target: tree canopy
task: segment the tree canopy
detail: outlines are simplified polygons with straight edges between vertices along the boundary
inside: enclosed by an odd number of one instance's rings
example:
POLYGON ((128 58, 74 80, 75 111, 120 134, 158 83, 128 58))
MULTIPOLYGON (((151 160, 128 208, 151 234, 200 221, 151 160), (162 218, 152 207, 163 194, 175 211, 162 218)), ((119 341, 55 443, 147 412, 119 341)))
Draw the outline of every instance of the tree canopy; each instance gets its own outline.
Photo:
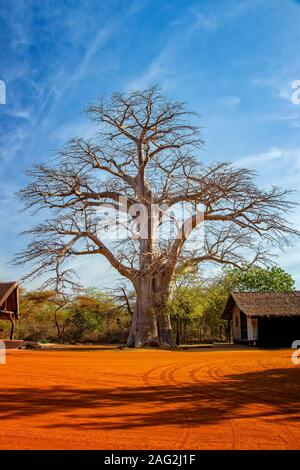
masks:
POLYGON ((227 270, 224 280, 231 290, 244 291, 250 291, 265 292, 263 291, 286 292, 291 291, 295 289, 295 282, 290 274, 286 272, 281 268, 277 266, 274 266, 270 268, 264 268, 255 266, 245 271, 233 268, 227 270))

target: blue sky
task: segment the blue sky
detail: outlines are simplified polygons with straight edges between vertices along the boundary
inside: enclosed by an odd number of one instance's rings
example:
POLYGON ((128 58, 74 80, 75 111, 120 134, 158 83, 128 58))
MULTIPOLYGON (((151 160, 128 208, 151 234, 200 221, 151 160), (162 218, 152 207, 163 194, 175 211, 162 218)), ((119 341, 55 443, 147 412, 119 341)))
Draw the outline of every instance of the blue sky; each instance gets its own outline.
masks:
MULTIPOLYGON (((259 173, 258 181, 265 186, 276 184, 298 191, 300 184, 300 105, 292 102, 292 83, 300 78, 300 2, 293 0, 200 0, 196 1, 176 0, 84 0, 0 0, 0 80, 5 81, 7 90, 6 105, 0 105, 0 170, 1 192, 0 212, 2 223, 0 235, 0 280, 18 278, 23 271, 10 265, 11 256, 25 245, 26 239, 18 234, 31 226, 33 221, 29 214, 19 212, 21 207, 16 198, 15 192, 27 182, 23 171, 36 162, 45 161, 52 152, 72 136, 89 136, 94 130, 82 112, 85 106, 101 95, 159 84, 166 95, 186 101, 189 107, 200 112, 206 148, 199 156, 203 161, 228 160, 256 169, 259 173)), ((116 276, 99 256, 74 262, 85 285, 109 287, 116 281, 116 276)), ((278 263, 295 276, 300 289, 300 243, 280 256, 278 263)), ((292 216, 296 227, 300 227, 299 211, 292 216)), ((300 201, 300 192, 293 197, 300 201)))

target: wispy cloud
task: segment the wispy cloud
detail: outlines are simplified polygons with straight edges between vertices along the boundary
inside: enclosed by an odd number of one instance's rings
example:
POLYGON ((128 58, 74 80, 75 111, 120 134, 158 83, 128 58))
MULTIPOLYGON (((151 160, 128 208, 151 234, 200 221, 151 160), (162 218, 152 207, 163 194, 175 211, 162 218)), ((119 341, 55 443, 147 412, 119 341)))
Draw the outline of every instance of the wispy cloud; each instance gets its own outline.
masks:
POLYGON ((135 89, 142 90, 155 84, 159 83, 162 88, 166 88, 167 84, 169 86, 172 79, 171 64, 171 59, 168 53, 168 48, 167 48, 155 58, 150 63, 144 71, 138 76, 130 81, 126 87, 128 91, 135 89))
POLYGON ((243 157, 234 161, 235 165, 240 166, 246 166, 255 167, 258 165, 264 165, 269 164, 272 162, 279 161, 286 164, 288 160, 294 163, 292 164, 298 166, 300 163, 300 148, 289 149, 274 147, 264 152, 256 154, 243 157))
POLYGON ((229 95, 227 96, 226 96, 221 99, 221 103, 228 108, 234 108, 238 106, 241 102, 241 98, 237 96, 229 95))
POLYGON ((259 122, 286 122, 293 126, 297 125, 297 122, 300 126, 300 112, 279 113, 272 112, 274 113, 256 114, 255 115, 255 119, 259 122))
POLYGON ((189 11, 192 16, 193 20, 190 25, 189 31, 193 31, 200 29, 209 32, 217 31, 226 25, 230 23, 236 22, 246 16, 248 16, 252 13, 257 13, 257 11, 263 9, 263 10, 276 7, 276 3, 278 6, 281 0, 241 0, 237 2, 236 0, 228 0, 221 3, 217 8, 212 4, 209 9, 205 9, 205 5, 193 6, 189 8, 189 11))
MULTIPOLYGON (((8 84, 8 106, 1 108, 0 165, 1 183, 9 181, 0 209, 1 216, 9 222, 2 230, 0 260, 0 277, 7 278, 3 264, 23 241, 15 236, 26 225, 31 226, 34 221, 26 214, 18 214, 15 190, 26 182, 22 174, 24 168, 44 159, 64 141, 76 135, 88 137, 94 133, 94 127, 79 114, 85 104, 100 94, 122 89, 145 88, 159 82, 165 94, 187 101, 192 109, 198 109, 203 115, 208 159, 220 154, 229 160, 233 150, 239 157, 235 164, 257 169, 266 185, 275 183, 292 188, 299 186, 300 157, 300 142, 299 138, 300 108, 290 102, 292 80, 300 79, 298 55, 300 10, 295 3, 281 0, 227 0, 220 2, 208 0, 188 2, 157 2, 154 9, 150 0, 133 0, 128 6, 123 2, 101 2, 94 0, 87 2, 42 2, 39 8, 32 8, 32 2, 21 0, 14 2, 4 1, 8 8, 3 17, 0 39, 5 46, 0 52, 0 79, 6 79, 8 84), (279 23, 282 50, 274 49, 273 43, 278 37, 279 23), (258 27, 254 34, 252 25, 257 23, 258 27)), ((87 284, 105 285, 106 281, 114 283, 113 277, 108 276, 101 257, 76 263, 76 267, 87 284)))
POLYGON ((61 79, 60 86, 57 90, 57 99, 59 99, 64 93, 67 90, 74 84, 78 82, 83 79, 87 71, 96 52, 105 45, 108 39, 118 30, 118 26, 115 21, 110 24, 102 28, 101 27, 92 40, 88 45, 80 62, 75 71, 64 71, 63 76, 61 79))
POLYGON ((54 129, 53 134, 53 138, 57 139, 58 141, 65 142, 75 137, 80 137, 88 139, 95 135, 97 128, 96 124, 92 122, 88 122, 76 123, 73 121, 54 129))
POLYGON ((270 89, 273 95, 278 98, 288 101, 292 104, 292 96, 294 92, 292 85, 295 80, 297 76, 293 78, 287 78, 283 76, 285 74, 281 71, 277 71, 276 75, 273 77, 254 77, 249 81, 253 84, 258 86, 262 86, 270 89))
POLYGON ((177 33, 176 35, 170 38, 168 42, 164 47, 149 63, 140 74, 129 81, 126 85, 126 90, 130 90, 137 89, 141 90, 154 85, 158 83, 163 91, 169 91, 179 84, 179 80, 183 78, 178 76, 176 73, 176 63, 177 55, 184 46, 184 41, 180 40, 180 33, 177 33))
POLYGON ((227 18, 232 20, 236 20, 240 19, 251 12, 257 11, 258 7, 262 7, 267 8, 271 6, 274 8, 279 2, 280 0, 241 0, 238 2, 234 1, 227 5, 227 9, 226 14, 227 18))
POLYGON ((219 25, 216 16, 211 13, 210 14, 206 14, 200 11, 195 10, 197 9, 191 9, 192 13, 194 17, 193 24, 192 22, 190 31, 194 32, 194 31, 199 29, 210 32, 215 31, 218 29, 219 25))

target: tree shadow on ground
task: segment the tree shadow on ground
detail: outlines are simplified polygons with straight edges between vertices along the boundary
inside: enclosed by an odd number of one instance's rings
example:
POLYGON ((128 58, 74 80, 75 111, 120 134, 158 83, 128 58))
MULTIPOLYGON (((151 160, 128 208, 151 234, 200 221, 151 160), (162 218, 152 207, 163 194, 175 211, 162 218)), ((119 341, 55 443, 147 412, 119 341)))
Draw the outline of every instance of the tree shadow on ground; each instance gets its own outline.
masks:
POLYGON ((20 388, 0 391, 0 420, 58 413, 65 416, 58 424, 51 418, 52 424, 46 424, 50 417, 45 418, 45 427, 69 427, 91 429, 128 429, 148 426, 181 425, 195 426, 215 424, 231 418, 266 418, 294 422, 300 422, 300 368, 276 369, 227 375, 216 381, 195 381, 191 383, 167 383, 162 385, 128 386, 109 388, 97 388, 85 389, 65 386, 33 388, 20 388))

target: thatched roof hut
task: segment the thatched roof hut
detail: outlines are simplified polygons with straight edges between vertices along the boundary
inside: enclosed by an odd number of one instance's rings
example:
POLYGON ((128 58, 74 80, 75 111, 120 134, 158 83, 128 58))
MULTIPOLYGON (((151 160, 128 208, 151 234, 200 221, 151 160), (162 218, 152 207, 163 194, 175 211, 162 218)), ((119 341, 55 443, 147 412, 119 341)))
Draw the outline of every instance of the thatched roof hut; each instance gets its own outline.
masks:
POLYGON ((300 316, 300 291, 296 291, 292 292, 235 292, 231 293, 223 314, 223 318, 231 318, 231 313, 233 305, 236 304, 242 312, 243 311, 247 316, 257 317, 268 316, 291 316, 295 315, 300 316))
POLYGON ((222 316, 223 319, 232 320, 233 336, 235 342, 243 342, 253 344, 262 344, 267 343, 287 345, 291 345, 292 341, 300 338, 300 291, 292 292, 233 292, 230 295, 222 316))

